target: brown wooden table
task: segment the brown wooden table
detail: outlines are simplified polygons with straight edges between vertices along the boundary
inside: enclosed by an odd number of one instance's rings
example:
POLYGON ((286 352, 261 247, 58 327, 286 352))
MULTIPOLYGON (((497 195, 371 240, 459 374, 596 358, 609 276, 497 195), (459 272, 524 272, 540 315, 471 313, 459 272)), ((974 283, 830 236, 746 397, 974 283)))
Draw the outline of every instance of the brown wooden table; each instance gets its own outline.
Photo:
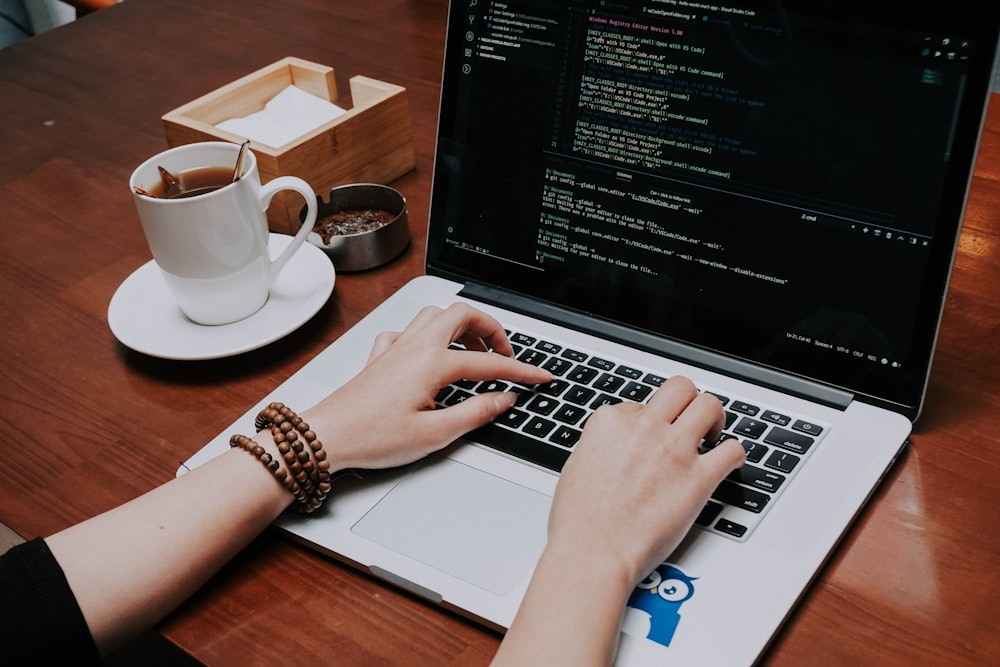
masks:
MULTIPOLYGON (((130 0, 0 52, 0 295, 4 307, 0 330, 3 442, 0 469, 0 521, 27 537, 46 535, 125 501, 172 477, 180 463, 412 276, 421 273, 446 10, 444 0, 362 1, 130 0), (335 294, 319 314, 295 333, 258 351, 217 361, 172 362, 145 357, 120 346, 107 327, 106 308, 119 283, 150 258, 126 185, 130 172, 143 159, 165 147, 161 114, 288 54, 333 66, 342 92, 349 77, 360 73, 407 87, 418 166, 395 184, 408 198, 414 242, 403 257, 382 269, 338 277, 335 294)), ((963 232, 925 413, 915 429, 910 452, 895 468, 764 659, 771 664, 985 664, 1000 657, 995 576, 1000 560, 995 503, 1000 495, 1000 353, 1000 100, 994 95, 963 232)), ((198 660, 211 664, 356 663, 485 664, 497 646, 499 636, 268 533, 159 627, 163 636, 198 660)))

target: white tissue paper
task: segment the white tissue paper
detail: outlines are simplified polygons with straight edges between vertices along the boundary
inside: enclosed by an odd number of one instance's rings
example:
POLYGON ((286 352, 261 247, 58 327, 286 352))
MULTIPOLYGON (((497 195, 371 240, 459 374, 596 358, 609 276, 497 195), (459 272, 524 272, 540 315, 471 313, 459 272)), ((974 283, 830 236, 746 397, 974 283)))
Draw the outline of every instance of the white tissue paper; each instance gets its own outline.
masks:
POLYGON ((293 85, 290 85, 268 102, 263 110, 240 118, 229 119, 218 123, 216 127, 272 147, 280 147, 300 137, 346 112, 347 111, 328 101, 313 95, 293 85))

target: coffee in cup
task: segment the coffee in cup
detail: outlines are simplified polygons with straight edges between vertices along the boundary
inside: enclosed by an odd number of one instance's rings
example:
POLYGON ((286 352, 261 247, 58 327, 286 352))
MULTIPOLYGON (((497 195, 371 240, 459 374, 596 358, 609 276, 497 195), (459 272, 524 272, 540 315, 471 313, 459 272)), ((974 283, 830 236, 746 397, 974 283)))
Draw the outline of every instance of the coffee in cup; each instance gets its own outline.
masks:
POLYGON ((152 197, 164 199, 173 199, 186 198, 208 193, 226 186, 233 180, 234 168, 230 167, 203 167, 180 173, 175 175, 160 166, 161 181, 150 189, 140 193, 152 197))

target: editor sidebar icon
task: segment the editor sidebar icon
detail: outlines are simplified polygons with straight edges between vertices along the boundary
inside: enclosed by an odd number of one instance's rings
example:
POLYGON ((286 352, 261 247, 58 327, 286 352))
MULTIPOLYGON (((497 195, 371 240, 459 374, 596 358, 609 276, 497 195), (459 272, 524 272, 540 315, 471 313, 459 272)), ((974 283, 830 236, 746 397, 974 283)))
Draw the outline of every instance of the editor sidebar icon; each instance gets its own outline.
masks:
MULTIPOLYGON (((476 34, 472 29, 466 31, 465 36, 467 42, 472 43, 476 41, 476 34)), ((468 75, 472 72, 471 62, 464 62, 462 66, 462 72, 464 75, 468 75)), ((473 53, 473 49, 471 46, 464 49, 464 58, 471 60, 473 53)), ((470 14, 470 21, 474 20, 470 14)))

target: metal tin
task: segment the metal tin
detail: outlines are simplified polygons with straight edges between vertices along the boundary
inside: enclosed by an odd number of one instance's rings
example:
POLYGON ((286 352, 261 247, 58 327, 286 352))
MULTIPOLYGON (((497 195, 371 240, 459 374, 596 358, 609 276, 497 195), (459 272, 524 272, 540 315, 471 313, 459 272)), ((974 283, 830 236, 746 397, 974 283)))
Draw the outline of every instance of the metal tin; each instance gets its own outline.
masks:
POLYGON ((317 224, 328 215, 355 210, 379 210, 396 215, 390 222, 374 229, 353 234, 333 235, 326 244, 320 234, 314 231, 309 234, 308 240, 328 254, 338 272, 349 272, 360 271, 376 267, 393 260, 403 252, 410 242, 407 210, 405 197, 398 191, 385 185, 366 183, 359 183, 333 187, 326 199, 318 195, 317 224))

